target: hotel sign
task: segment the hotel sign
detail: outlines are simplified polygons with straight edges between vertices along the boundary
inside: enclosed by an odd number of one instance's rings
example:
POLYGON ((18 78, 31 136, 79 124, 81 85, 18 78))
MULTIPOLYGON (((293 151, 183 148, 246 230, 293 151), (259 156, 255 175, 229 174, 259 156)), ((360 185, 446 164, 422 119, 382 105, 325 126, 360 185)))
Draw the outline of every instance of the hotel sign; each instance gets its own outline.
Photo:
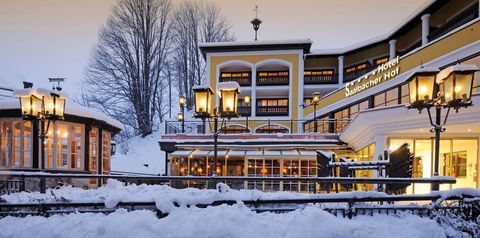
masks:
POLYGON ((346 83, 345 88, 345 96, 349 97, 368 89, 382 83, 395 77, 399 74, 400 67, 399 66, 399 56, 387 62, 380 65, 374 70, 371 72, 366 74, 362 77, 354 81, 346 83))

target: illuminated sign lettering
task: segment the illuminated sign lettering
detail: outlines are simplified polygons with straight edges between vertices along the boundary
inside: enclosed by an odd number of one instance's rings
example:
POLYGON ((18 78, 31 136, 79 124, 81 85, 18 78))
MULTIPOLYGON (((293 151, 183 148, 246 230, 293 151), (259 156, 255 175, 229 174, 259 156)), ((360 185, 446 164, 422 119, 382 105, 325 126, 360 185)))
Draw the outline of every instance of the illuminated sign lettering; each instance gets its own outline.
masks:
POLYGON ((395 77, 399 74, 400 67, 398 66, 399 60, 399 56, 387 62, 380 65, 374 70, 371 72, 366 74, 362 77, 354 81, 346 83, 345 88, 345 93, 346 97, 349 97, 375 86, 383 82, 391 79, 395 77), (366 79, 370 76, 373 76, 369 79, 366 79))

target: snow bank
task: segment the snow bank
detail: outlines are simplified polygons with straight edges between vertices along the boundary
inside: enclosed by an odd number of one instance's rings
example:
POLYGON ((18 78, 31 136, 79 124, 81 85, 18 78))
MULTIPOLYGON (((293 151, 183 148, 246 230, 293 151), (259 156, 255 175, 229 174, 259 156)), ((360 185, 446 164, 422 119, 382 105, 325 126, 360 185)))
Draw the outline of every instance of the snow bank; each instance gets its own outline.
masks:
POLYGON ((356 192, 324 194, 301 194, 293 192, 264 192, 257 190, 238 190, 230 189, 226 184, 219 184, 217 189, 198 189, 194 188, 176 189, 166 185, 131 185, 125 186, 120 182, 116 180, 110 179, 105 187, 89 190, 68 186, 64 186, 57 189, 48 189, 45 195, 38 192, 24 192, 1 196, 7 203, 25 203, 65 201, 76 202, 105 202, 106 207, 115 207, 118 202, 156 202, 159 209, 163 206, 170 207, 170 204, 165 204, 175 202, 181 205, 186 204, 192 205, 199 204, 208 204, 216 200, 238 200, 277 199, 312 198, 318 198, 322 197, 334 198, 338 197, 345 198, 380 197, 388 196, 384 193, 371 191, 367 192, 358 191, 356 192))
POLYGON ((161 151, 158 143, 161 133, 157 131, 143 138, 140 136, 135 137, 125 142, 117 144, 117 150, 111 161, 111 170, 116 171, 140 173, 156 175, 165 173, 165 153, 161 151))
POLYGON ((0 220, 1 237, 113 237, 117 238, 128 237, 227 237, 260 237, 264 238, 273 237, 287 237, 291 238, 300 237, 401 237, 410 238, 434 237, 438 238, 446 237, 445 230, 433 220, 425 219, 410 215, 401 215, 397 217, 384 215, 364 216, 359 216, 351 220, 334 216, 321 210, 321 208, 310 206, 305 209, 283 214, 263 213, 259 214, 242 205, 224 206, 201 208, 179 208, 164 218, 158 219, 153 212, 144 210, 130 212, 120 210, 108 215, 101 214, 81 213, 65 215, 56 215, 49 217, 34 217, 30 216, 25 218, 7 217, 0 220))

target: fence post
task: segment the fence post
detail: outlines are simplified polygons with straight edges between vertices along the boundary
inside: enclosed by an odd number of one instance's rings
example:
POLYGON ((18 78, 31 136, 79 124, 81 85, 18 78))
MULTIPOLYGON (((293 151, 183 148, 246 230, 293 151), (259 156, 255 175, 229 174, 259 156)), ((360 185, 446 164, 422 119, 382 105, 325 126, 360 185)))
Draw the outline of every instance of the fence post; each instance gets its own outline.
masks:
POLYGON ((165 120, 164 130, 164 134, 167 134, 167 128, 168 120, 165 120))

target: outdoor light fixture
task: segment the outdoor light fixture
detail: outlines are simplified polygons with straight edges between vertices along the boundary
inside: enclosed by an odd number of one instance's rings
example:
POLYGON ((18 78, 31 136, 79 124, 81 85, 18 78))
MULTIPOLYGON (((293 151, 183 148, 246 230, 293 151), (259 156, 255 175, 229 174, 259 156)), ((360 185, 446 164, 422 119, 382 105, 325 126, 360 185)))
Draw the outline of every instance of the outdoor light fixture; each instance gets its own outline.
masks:
POLYGON ((183 121, 184 119, 184 118, 182 113, 178 113, 177 118, 178 121, 183 121))
POLYGON ((410 105, 415 108, 420 110, 433 106, 434 92, 437 92, 436 87, 435 80, 439 70, 438 68, 421 68, 413 74, 408 80, 410 105))
POLYGON ((437 82, 440 86, 440 94, 444 97, 444 101, 447 106, 452 107, 457 110, 461 107, 466 107, 471 105, 471 98, 474 79, 475 72, 479 69, 474 65, 457 65, 444 69, 446 70, 441 71, 437 78, 437 82))
MULTIPOLYGON (((20 100, 20 104, 22 113, 22 117, 26 119, 32 119, 40 117, 41 114, 43 110, 41 109, 43 108, 41 96, 35 93, 25 93, 27 94, 22 94, 18 96, 20 100)), ((33 90, 29 90, 27 91, 31 91, 33 90)))
MULTIPOLYGON (((196 86, 193 88, 195 100, 195 112, 194 117, 202 119, 205 125, 205 120, 212 118, 214 119, 214 128, 213 132, 214 144, 214 155, 213 168, 217 168, 217 146, 218 136, 220 132, 218 129, 218 118, 225 118, 229 119, 233 117, 238 117, 237 110, 239 89, 240 87, 238 83, 234 82, 221 82, 217 84, 218 91, 217 92, 220 98, 220 107, 211 105, 214 104, 213 96, 213 92, 209 86, 196 86), (212 108, 214 108, 212 113, 212 108)), ((216 176, 218 173, 216 169, 213 169, 213 176, 216 176)))
POLYGON ((195 100, 195 112, 194 117, 199 118, 209 118, 212 113, 211 104, 210 106, 213 95, 213 92, 210 87, 204 87, 198 86, 193 88, 195 100))
POLYGON ((185 112, 186 99, 185 96, 181 96, 183 95, 179 96, 179 103, 181 112, 177 115, 177 120, 181 122, 181 132, 184 133, 185 133, 185 122, 184 118, 185 112))
POLYGON ((320 93, 318 92, 314 92, 312 96, 313 96, 312 101, 312 103, 314 107, 314 131, 315 133, 318 132, 317 123, 316 111, 316 107, 318 103, 320 100, 320 93))
MULTIPOLYGON (((15 90, 13 94, 19 98, 21 113, 24 120, 30 121, 37 126, 33 126, 39 129, 39 134, 41 150, 41 163, 40 167, 42 171, 45 170, 45 139, 47 138, 47 134, 49 130, 50 123, 64 118, 65 104, 67 97, 66 95, 57 90, 39 89, 35 90, 30 87, 25 89, 15 90), (48 125, 44 125, 46 121, 48 125)), ((41 192, 45 194, 46 186, 46 182, 43 177, 41 180, 41 192)))
POLYGON ((116 151, 116 142, 112 140, 111 143, 111 155, 115 155, 116 151))
POLYGON ((186 100, 185 96, 179 96, 179 102, 180 106, 185 106, 186 104, 186 100))
MULTIPOLYGON (((472 106, 471 98, 474 74, 479 68, 474 65, 457 65, 449 67, 441 71, 437 68, 421 68, 412 74, 407 80, 409 88, 410 97, 410 104, 406 108, 413 109, 417 109, 420 113, 423 109, 427 109, 430 122, 432 128, 430 131, 435 133, 434 175, 439 176, 440 133, 445 131, 445 125, 449 115, 450 109, 453 108, 458 112, 458 108, 472 106), (447 112, 442 124, 441 113, 441 108, 446 108, 447 112), (430 110, 433 106, 436 113, 434 122, 430 110)), ((432 184, 432 190, 439 190, 439 184, 432 184)))
POLYGON ((220 96, 220 112, 219 112, 221 117, 226 118, 238 117, 237 111, 238 107, 238 97, 239 91, 238 87, 232 86, 232 87, 219 88, 220 96))

